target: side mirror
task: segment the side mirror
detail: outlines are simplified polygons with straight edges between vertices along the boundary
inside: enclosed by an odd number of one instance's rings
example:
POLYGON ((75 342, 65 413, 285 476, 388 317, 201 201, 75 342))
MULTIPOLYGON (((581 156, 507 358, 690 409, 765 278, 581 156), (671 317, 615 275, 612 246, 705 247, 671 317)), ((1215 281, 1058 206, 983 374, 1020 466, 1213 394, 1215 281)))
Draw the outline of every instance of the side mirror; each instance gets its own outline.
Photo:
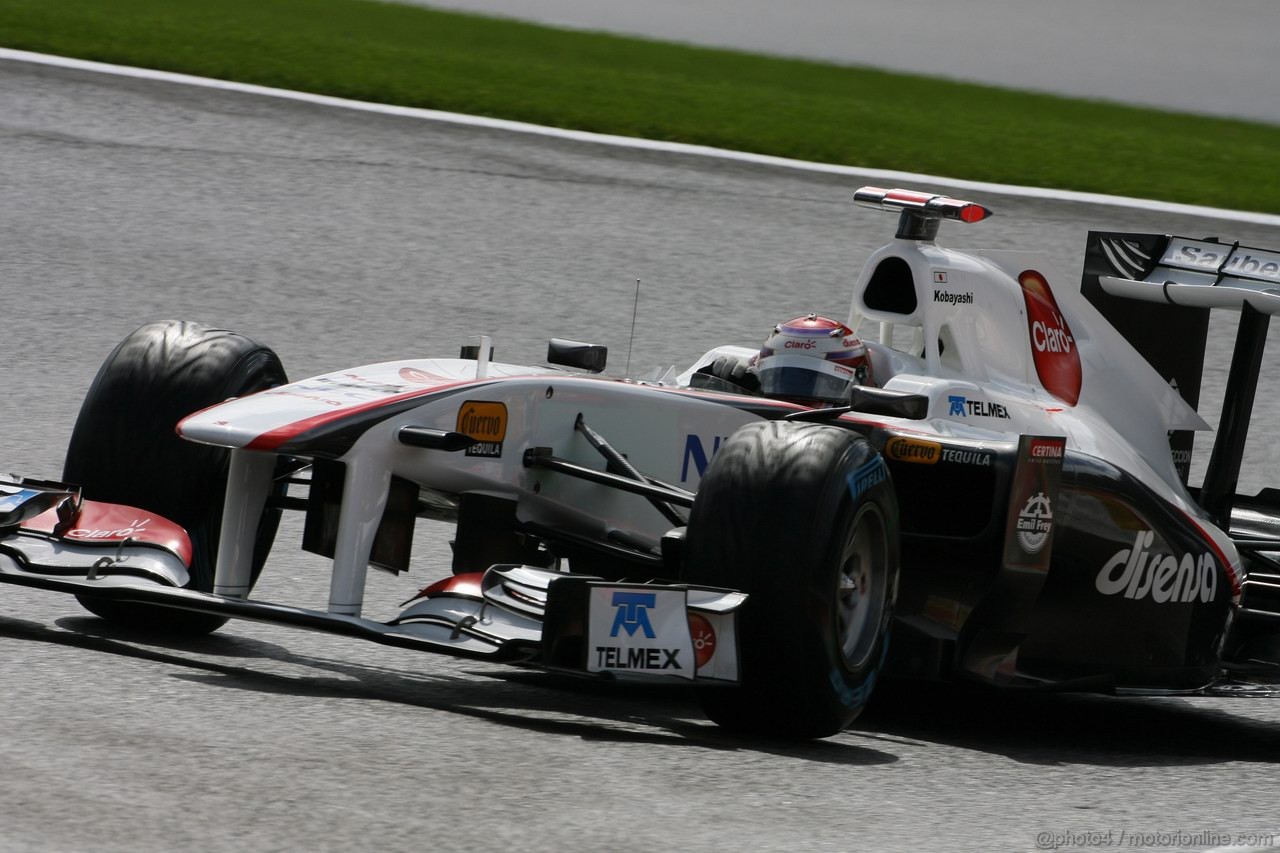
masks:
POLYGON ((551 339, 548 344, 547 362, 551 364, 577 368, 593 373, 601 373, 605 368, 608 349, 604 346, 562 339, 551 339))
POLYGON ((889 390, 866 386, 855 386, 851 388, 850 409, 857 412, 916 420, 924 419, 928 416, 929 398, 923 395, 889 390))

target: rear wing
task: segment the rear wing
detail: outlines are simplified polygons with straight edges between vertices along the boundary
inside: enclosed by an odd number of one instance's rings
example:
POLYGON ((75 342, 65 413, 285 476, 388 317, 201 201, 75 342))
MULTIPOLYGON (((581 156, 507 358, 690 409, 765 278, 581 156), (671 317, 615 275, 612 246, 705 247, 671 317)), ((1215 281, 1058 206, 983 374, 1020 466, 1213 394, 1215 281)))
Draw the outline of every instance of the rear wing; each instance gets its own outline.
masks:
MULTIPOLYGON (((1239 311, 1241 315, 1218 429, 1199 501, 1222 530, 1228 530, 1271 316, 1280 312, 1280 252, 1215 241, 1152 235, 1090 233, 1082 291, 1165 377, 1176 383, 1190 404, 1197 405, 1209 308, 1239 311), (1192 343, 1196 364, 1182 363, 1182 371, 1192 370, 1190 387, 1178 381, 1170 356, 1162 352, 1157 338, 1192 343), (1147 316, 1143 322, 1147 334, 1132 334, 1134 310, 1116 305, 1126 299, 1166 306, 1167 316, 1147 316)), ((1177 455, 1179 443, 1175 434, 1173 450, 1177 455)))
MULTIPOLYGON (((1222 308, 1239 311, 1245 306, 1267 315, 1280 314, 1280 252, 1250 248, 1235 244, 1171 237, 1159 259, 1151 269, 1133 268, 1130 277, 1102 276, 1099 280, 1103 289, 1114 296, 1198 308, 1222 308)), ((1112 246, 1117 256, 1126 247, 1112 246)), ((1138 263, 1145 259, 1129 256, 1131 262, 1138 263)))

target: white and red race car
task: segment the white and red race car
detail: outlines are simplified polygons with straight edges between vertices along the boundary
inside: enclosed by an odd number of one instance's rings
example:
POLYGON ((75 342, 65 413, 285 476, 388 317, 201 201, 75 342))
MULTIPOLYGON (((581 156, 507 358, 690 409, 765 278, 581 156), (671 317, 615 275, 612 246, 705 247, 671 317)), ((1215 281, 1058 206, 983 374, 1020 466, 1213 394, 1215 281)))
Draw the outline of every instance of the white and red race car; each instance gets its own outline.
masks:
POLYGON ((842 406, 816 408, 754 394, 705 373, 717 359, 751 352, 718 346, 674 379, 605 378, 603 347, 553 340, 545 367, 493 362, 486 339, 461 357, 387 361, 289 383, 274 352, 236 333, 180 322, 142 326, 110 354, 83 403, 60 482, 15 479, 0 485, 0 581, 72 593, 99 616, 165 631, 210 631, 231 617, 269 621, 455 655, 536 665, 598 677, 681 680, 693 684, 709 717, 736 730, 806 737, 832 735, 856 718, 881 674, 1060 689, 1169 693, 1199 691, 1274 670, 1280 573, 1276 501, 1234 494, 1267 318, 1280 309, 1280 253, 1158 235, 1091 234, 1080 288, 1031 253, 953 251, 934 242, 941 221, 980 222, 990 211, 977 204, 924 193, 863 188, 856 201, 899 214, 897 236, 870 257, 855 286, 849 326, 861 329, 879 387, 855 386, 842 406), (1188 431, 1206 428, 1196 411, 1207 307, 1240 310, 1242 325, 1223 424, 1203 489, 1187 488, 1188 431), (250 594, 272 546, 280 511, 305 513, 302 548, 333 560, 327 611, 256 601, 250 594), (418 518, 456 523, 451 576, 428 586, 387 623, 361 616, 368 568, 405 572, 418 518), (1173 356, 1141 328, 1182 329, 1173 356), (1141 324, 1124 313, 1141 304, 1141 324))

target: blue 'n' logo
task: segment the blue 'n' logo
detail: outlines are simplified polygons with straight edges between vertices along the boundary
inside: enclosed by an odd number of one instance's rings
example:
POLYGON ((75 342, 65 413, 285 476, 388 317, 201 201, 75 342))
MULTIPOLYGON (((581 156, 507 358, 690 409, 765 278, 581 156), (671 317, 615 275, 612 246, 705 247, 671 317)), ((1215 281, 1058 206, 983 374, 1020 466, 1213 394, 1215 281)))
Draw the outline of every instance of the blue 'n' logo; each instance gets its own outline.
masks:
POLYGON ((699 479, 704 475, 711 459, 718 451, 723 441, 728 440, 724 436, 714 436, 709 454, 700 436, 693 434, 687 434, 680 478, 681 482, 687 482, 689 478, 691 461, 699 479))
POLYGON ((636 629, 642 629, 646 638, 654 638, 655 634, 648 617, 648 609, 656 606, 656 593, 647 593, 614 591, 611 604, 617 609, 615 619, 610 633, 610 637, 618 637, 620 629, 625 629, 628 636, 634 636, 636 629))

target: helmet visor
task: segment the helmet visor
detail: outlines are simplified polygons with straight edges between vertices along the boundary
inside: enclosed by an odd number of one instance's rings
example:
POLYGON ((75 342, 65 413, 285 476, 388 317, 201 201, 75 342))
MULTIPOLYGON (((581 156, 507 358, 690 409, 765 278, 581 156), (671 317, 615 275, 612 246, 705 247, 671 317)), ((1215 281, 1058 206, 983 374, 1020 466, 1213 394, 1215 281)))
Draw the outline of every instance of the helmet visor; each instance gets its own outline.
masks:
POLYGON ((812 357, 779 355, 774 357, 761 359, 757 367, 761 391, 766 397, 791 398, 829 402, 844 402, 847 398, 856 374, 851 369, 812 357))

